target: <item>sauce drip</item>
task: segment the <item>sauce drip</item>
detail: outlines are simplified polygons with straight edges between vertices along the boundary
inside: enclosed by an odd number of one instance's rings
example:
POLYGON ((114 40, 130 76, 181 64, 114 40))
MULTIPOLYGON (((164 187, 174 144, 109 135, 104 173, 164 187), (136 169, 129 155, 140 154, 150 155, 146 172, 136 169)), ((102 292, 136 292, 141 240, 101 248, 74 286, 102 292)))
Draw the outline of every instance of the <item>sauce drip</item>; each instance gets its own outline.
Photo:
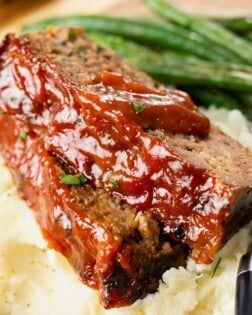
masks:
POLYGON ((145 86, 137 82, 127 81, 121 74, 117 74, 105 71, 93 81, 97 84, 90 85, 85 88, 87 94, 97 102, 109 104, 113 110, 119 110, 129 120, 135 122, 144 129, 162 129, 168 132, 175 133, 192 134, 201 137, 207 136, 210 128, 210 123, 208 118, 200 113, 187 94, 177 90, 156 90, 145 86))

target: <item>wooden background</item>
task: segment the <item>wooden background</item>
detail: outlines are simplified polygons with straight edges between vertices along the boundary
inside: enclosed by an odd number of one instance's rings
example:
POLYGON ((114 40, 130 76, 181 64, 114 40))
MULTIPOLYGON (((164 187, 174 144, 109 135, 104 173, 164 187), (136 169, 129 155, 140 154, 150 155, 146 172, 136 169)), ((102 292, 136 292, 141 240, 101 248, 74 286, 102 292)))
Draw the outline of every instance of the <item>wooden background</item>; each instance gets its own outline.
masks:
MULTIPOLYGON (((123 15, 140 15, 145 16, 150 14, 148 10, 143 5, 141 0, 0 0, 0 36, 2 36, 8 32, 18 31, 21 25, 30 21, 34 21, 38 19, 50 16, 80 13, 105 13, 123 15)), ((224 16, 229 15, 239 15, 249 13, 252 15, 252 0, 170 0, 177 6, 186 10, 207 15, 220 15, 224 16)))

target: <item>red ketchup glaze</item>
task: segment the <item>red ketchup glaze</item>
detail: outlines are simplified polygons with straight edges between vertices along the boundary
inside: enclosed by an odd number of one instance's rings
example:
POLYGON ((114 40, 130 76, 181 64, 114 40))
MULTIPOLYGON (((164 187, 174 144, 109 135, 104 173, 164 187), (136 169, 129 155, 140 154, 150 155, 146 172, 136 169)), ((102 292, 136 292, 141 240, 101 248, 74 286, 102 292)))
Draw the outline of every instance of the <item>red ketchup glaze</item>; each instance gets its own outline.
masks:
MULTIPOLYGON (((120 75, 103 72, 93 83, 81 88, 64 75, 51 61, 49 57, 38 59, 29 46, 16 40, 5 62, 3 73, 6 80, 0 79, 1 100, 5 100, 2 109, 24 121, 28 135, 33 134, 43 139, 47 152, 55 155, 63 162, 70 166, 74 174, 81 173, 87 177, 90 183, 102 187, 112 194, 119 196, 121 200, 135 207, 140 211, 146 211, 163 223, 165 233, 186 243, 193 251, 193 255, 197 262, 210 262, 220 245, 223 234, 221 223, 225 220, 226 210, 231 194, 227 187, 205 171, 195 167, 184 161, 166 145, 145 132, 145 128, 161 128, 173 133, 178 132, 206 137, 210 127, 208 119, 198 112, 195 106, 186 94, 176 91, 150 89, 136 82, 127 81, 120 75)), ((50 222, 46 226, 50 231, 50 222)))
POLYGON ((90 97, 96 102, 104 101, 109 104, 112 109, 116 109, 123 113, 127 119, 135 122, 145 129, 163 129, 169 132, 174 133, 192 134, 201 137, 207 136, 210 128, 210 123, 208 118, 200 113, 197 108, 193 103, 188 94, 177 90, 155 90, 147 87, 137 82, 129 82, 124 79, 122 75, 105 71, 93 81, 99 84, 94 84, 88 87, 86 92, 91 92, 90 97))
MULTIPOLYGON (((113 262, 120 251, 121 241, 108 229, 100 222, 90 218, 84 208, 80 208, 74 203, 70 191, 70 187, 61 183, 54 159, 47 152, 44 147, 43 141, 31 132, 25 141, 20 140, 19 135, 20 130, 27 130, 27 125, 12 115, 7 114, 0 117, 1 130, 0 134, 1 152, 12 170, 21 194, 27 201, 30 207, 34 209, 41 228, 51 247, 63 253, 77 270, 83 282, 94 288, 100 289, 105 287, 99 280, 108 277, 113 269, 113 262), (12 132, 8 132, 11 128, 12 132)), ((121 303, 130 302, 120 297, 113 297, 114 291, 110 290, 110 298, 118 307, 121 303)), ((103 304, 106 305, 106 300, 102 300, 103 304)), ((107 294, 104 290, 103 294, 107 294)))

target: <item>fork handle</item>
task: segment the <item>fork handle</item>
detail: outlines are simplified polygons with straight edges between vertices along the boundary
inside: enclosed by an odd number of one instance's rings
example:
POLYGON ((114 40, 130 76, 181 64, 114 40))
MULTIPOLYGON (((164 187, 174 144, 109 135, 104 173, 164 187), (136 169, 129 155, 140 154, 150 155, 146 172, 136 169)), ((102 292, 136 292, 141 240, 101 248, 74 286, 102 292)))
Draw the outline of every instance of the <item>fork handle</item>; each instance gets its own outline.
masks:
POLYGON ((252 313, 252 254, 250 253, 246 253, 248 254, 243 255, 240 261, 238 272, 236 287, 236 292, 235 315, 251 315, 252 313))

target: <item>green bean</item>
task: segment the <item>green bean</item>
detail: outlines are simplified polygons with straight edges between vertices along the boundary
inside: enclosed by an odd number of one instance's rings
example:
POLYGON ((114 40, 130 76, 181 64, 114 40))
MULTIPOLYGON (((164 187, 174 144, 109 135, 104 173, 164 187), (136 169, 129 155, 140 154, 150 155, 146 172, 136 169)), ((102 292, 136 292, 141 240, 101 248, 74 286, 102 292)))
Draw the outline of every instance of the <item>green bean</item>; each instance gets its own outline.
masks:
POLYGON ((133 65, 138 65, 139 69, 148 73, 154 78, 161 81, 171 83, 176 85, 181 84, 189 86, 194 85, 210 86, 222 88, 226 90, 250 92, 252 89, 252 74, 245 74, 231 71, 231 72, 227 69, 220 69, 216 71, 213 69, 205 69, 197 67, 191 65, 187 66, 183 65, 183 70, 180 64, 176 64, 174 63, 169 65, 165 63, 157 65, 143 64, 142 60, 133 60, 130 57, 129 60, 133 65))
POLYGON ((111 49, 117 52, 121 56, 126 58, 131 55, 137 57, 138 55, 143 56, 153 63, 153 64, 157 64, 165 62, 169 65, 175 62, 183 67, 183 65, 192 65, 196 67, 213 70, 214 68, 216 71, 220 68, 222 68, 244 73, 252 73, 252 67, 248 65, 234 63, 228 62, 215 62, 202 60, 194 56, 181 51, 179 52, 171 50, 165 50, 158 53, 148 47, 143 45, 124 38, 121 36, 103 33, 104 32, 91 31, 87 31, 87 33, 91 39, 106 46, 111 49))
POLYGON ((238 16, 240 17, 222 18, 221 18, 214 20, 230 30, 236 33, 242 33, 250 31, 252 31, 252 16, 238 16))
POLYGON ((188 53, 178 51, 180 52, 174 51, 157 52, 149 47, 147 47, 140 43, 137 43, 131 40, 126 39, 121 36, 109 34, 103 32, 91 31, 86 31, 89 38, 98 43, 101 44, 114 51, 122 57, 126 58, 131 55, 136 56, 139 54, 143 56, 154 63, 157 62, 157 57, 165 54, 167 59, 171 58, 178 61, 182 60, 186 60, 189 62, 193 62, 199 60, 195 56, 186 54, 188 53))
MULTIPOLYGON (((92 30, 105 32, 119 35, 156 47, 171 48, 189 53, 207 60, 220 61, 234 60, 236 57, 233 53, 228 54, 217 45, 213 45, 194 32, 189 31, 179 26, 169 23, 165 25, 152 22, 143 21, 123 18, 95 15, 80 15, 76 16, 58 17, 47 19, 34 23, 23 26, 23 31, 31 31, 41 29, 45 29, 48 25, 55 26, 76 26, 85 28, 87 30, 92 30)), ((237 56, 237 63, 240 60, 237 56)))
POLYGON ((208 21, 208 20, 195 16, 189 14, 173 7, 167 0, 144 0, 144 4, 145 3, 155 12, 160 16, 166 19, 167 21, 171 21, 179 25, 194 31, 199 34, 203 36, 213 43, 220 45, 228 51, 230 51, 234 53, 238 56, 243 59, 243 61, 249 64, 252 64, 252 45, 238 36, 229 31, 217 23, 208 21))
POLYGON ((148 73, 156 79, 160 81, 172 84, 188 86, 198 85, 222 88, 228 90, 250 92, 252 88, 252 67, 243 65, 240 66, 241 70, 237 64, 231 65, 219 64, 211 62, 203 61, 192 59, 187 59, 168 52, 160 53, 155 52, 148 48, 126 40, 120 37, 108 36, 100 34, 90 33, 91 38, 96 41, 115 51, 126 59, 131 64, 137 68, 148 73), (245 67, 247 71, 243 71, 245 67))

